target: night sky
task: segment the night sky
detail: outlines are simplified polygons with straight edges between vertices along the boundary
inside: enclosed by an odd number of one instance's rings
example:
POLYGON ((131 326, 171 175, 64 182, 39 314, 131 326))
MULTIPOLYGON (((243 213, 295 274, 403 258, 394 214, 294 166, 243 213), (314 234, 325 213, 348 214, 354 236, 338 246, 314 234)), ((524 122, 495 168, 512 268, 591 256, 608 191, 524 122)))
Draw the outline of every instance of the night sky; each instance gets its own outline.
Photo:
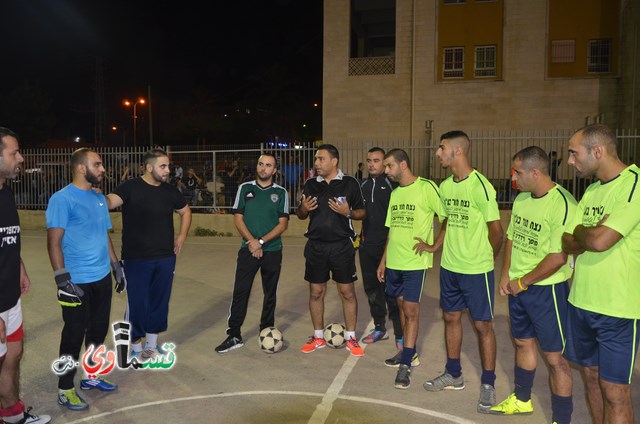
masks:
MULTIPOLYGON (((159 142, 192 140, 192 133, 185 135, 179 127, 192 106, 196 113, 216 113, 241 109, 274 114, 273 121, 284 122, 283 115, 297 114, 295 120, 304 119, 299 110, 322 99, 322 0, 208 1, 162 2, 158 1, 38 0, 3 1, 0 6, 2 46, 0 73, 1 125, 8 121, 18 125, 17 131, 24 132, 28 119, 18 116, 22 106, 16 104, 16 88, 37 86, 52 102, 50 109, 54 118, 47 137, 65 139, 79 135, 86 139, 93 138, 97 58, 101 59, 104 91, 105 126, 131 124, 131 113, 120 103, 126 98, 146 97, 149 84, 153 101, 154 131, 159 142)), ((138 106, 139 128, 145 126, 146 110, 138 106)), ((105 141, 113 135, 105 134, 105 141)))

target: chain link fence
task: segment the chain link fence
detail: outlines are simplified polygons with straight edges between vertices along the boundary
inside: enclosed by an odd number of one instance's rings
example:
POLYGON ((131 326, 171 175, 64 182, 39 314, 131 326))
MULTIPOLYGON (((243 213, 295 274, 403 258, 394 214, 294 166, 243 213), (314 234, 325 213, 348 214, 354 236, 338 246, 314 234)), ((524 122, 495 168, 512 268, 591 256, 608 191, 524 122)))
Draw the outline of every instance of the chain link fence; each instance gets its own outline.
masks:
MULTIPOLYGON (((288 190, 292 209, 296 208, 304 181, 315 174, 313 165, 316 146, 290 143, 265 143, 258 145, 236 146, 219 146, 208 149, 198 149, 187 146, 165 146, 171 162, 171 177, 169 182, 179 188, 194 211, 206 213, 226 213, 232 209, 238 185, 255 179, 257 162, 261 153, 268 152, 274 154, 279 167, 274 181, 288 190)), ((577 178, 573 170, 567 163, 567 142, 574 130, 558 131, 469 131, 471 142, 470 158, 472 165, 487 177, 495 187, 500 208, 510 208, 517 193, 511 183, 511 156, 526 146, 537 145, 549 153, 555 152, 551 176, 579 199, 591 180, 577 178)), ((45 209, 51 195, 71 181, 71 173, 68 165, 73 149, 28 149, 23 152, 25 160, 17 179, 8 182, 14 191, 18 207, 24 209, 45 209)), ((357 176, 360 165, 363 179, 367 177, 366 164, 367 150, 376 146, 384 149, 401 148, 407 151, 415 174, 429 178, 440 184, 451 172, 442 168, 435 155, 439 143, 435 140, 421 144, 395 140, 387 142, 356 141, 332 142, 340 151, 340 167, 346 174, 357 176)), ((102 157, 107 173, 101 189, 106 193, 125 180, 143 175, 142 158, 147 148, 101 148, 95 149, 102 157)), ((619 156, 626 163, 638 163, 640 136, 636 131, 618 130, 619 156)))

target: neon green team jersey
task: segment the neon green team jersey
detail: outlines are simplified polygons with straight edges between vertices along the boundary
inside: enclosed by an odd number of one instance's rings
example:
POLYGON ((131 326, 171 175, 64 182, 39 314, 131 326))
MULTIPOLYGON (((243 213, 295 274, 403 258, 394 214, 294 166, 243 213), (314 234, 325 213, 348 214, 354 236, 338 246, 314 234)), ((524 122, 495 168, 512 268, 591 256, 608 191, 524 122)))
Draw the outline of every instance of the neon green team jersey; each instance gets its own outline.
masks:
POLYGON ((433 254, 424 252, 420 256, 414 252, 413 247, 417 242, 413 237, 419 237, 431 245, 434 239, 433 228, 434 213, 440 216, 443 212, 437 185, 429 179, 419 178, 408 186, 400 186, 392 191, 387 213, 385 224, 389 229, 388 242, 386 252, 386 267, 395 270, 410 271, 431 268, 433 261, 433 254))
POLYGON ((441 266, 450 271, 465 274, 477 274, 489 272, 494 269, 493 250, 489 242, 487 223, 500 219, 495 190, 486 178, 474 169, 465 179, 455 182, 453 174, 440 184, 440 193, 447 220, 447 224, 441 262, 441 266))
POLYGON ((624 237, 605 252, 585 252, 577 256, 573 283, 568 300, 575 306, 585 310, 614 317, 630 319, 640 319, 640 188, 639 180, 640 169, 635 165, 630 165, 615 178, 605 183, 598 181, 590 185, 578 205, 576 213, 566 229, 571 234, 579 223, 586 227, 595 226, 603 217, 608 216, 603 225, 614 230, 624 237))
MULTIPOLYGON (((511 260, 508 277, 512 280, 522 277, 531 271, 549 254, 562 252, 562 237, 567 223, 575 214, 577 203, 573 196, 558 184, 543 196, 535 199, 530 192, 520 193, 514 202, 509 226, 507 232, 508 239, 512 241, 511 260)), ((570 258, 562 267, 552 275, 534 284, 537 285, 550 285, 566 281, 571 275, 570 258)))

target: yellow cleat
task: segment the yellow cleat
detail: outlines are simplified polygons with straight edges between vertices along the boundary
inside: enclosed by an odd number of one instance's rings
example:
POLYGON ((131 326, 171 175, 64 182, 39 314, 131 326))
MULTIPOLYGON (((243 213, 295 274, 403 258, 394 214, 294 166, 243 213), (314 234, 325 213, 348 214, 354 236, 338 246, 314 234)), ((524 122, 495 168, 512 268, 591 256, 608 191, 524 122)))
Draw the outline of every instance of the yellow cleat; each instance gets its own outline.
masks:
POLYGON ((521 401, 516 398, 515 393, 512 393, 508 398, 499 404, 489 409, 489 414, 500 415, 529 415, 533 413, 533 408, 531 399, 526 402, 521 401))

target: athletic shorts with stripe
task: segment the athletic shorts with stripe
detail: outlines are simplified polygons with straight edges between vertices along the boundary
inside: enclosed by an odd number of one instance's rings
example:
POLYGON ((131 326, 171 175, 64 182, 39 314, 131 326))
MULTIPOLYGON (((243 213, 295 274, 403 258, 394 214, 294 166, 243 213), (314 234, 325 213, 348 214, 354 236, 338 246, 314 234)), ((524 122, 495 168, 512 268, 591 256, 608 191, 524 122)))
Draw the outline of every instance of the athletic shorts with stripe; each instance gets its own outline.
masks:
POLYGON ((0 313, 0 317, 5 322, 6 340, 3 344, 0 340, 0 358, 6 354, 7 350, 7 343, 12 342, 18 342, 24 339, 23 326, 23 319, 20 298, 18 301, 13 307, 6 311, 0 313))
POLYGON ((393 298, 403 297, 403 300, 410 302, 418 303, 420 302, 425 280, 426 280, 427 270, 415 270, 413 271, 397 270, 386 268, 385 272, 386 292, 387 295, 393 298))
POLYGON ((566 333, 566 323, 569 287, 567 281, 551 285, 530 285, 528 289, 515 296, 509 296, 509 308, 512 337, 518 339, 528 339, 537 338, 541 349, 545 352, 561 352, 565 349, 566 333))
POLYGON ((567 321, 567 343, 564 355, 570 361, 585 367, 599 366, 599 374, 601 379, 618 384, 631 384, 632 376, 640 338, 638 320, 613 317, 578 308, 569 303, 567 321))
POLYGON ((493 319, 494 311, 494 271, 478 274, 465 274, 453 272, 441 267, 440 272, 440 306, 444 312, 462 311, 467 308, 471 316, 474 321, 487 321, 493 319))

